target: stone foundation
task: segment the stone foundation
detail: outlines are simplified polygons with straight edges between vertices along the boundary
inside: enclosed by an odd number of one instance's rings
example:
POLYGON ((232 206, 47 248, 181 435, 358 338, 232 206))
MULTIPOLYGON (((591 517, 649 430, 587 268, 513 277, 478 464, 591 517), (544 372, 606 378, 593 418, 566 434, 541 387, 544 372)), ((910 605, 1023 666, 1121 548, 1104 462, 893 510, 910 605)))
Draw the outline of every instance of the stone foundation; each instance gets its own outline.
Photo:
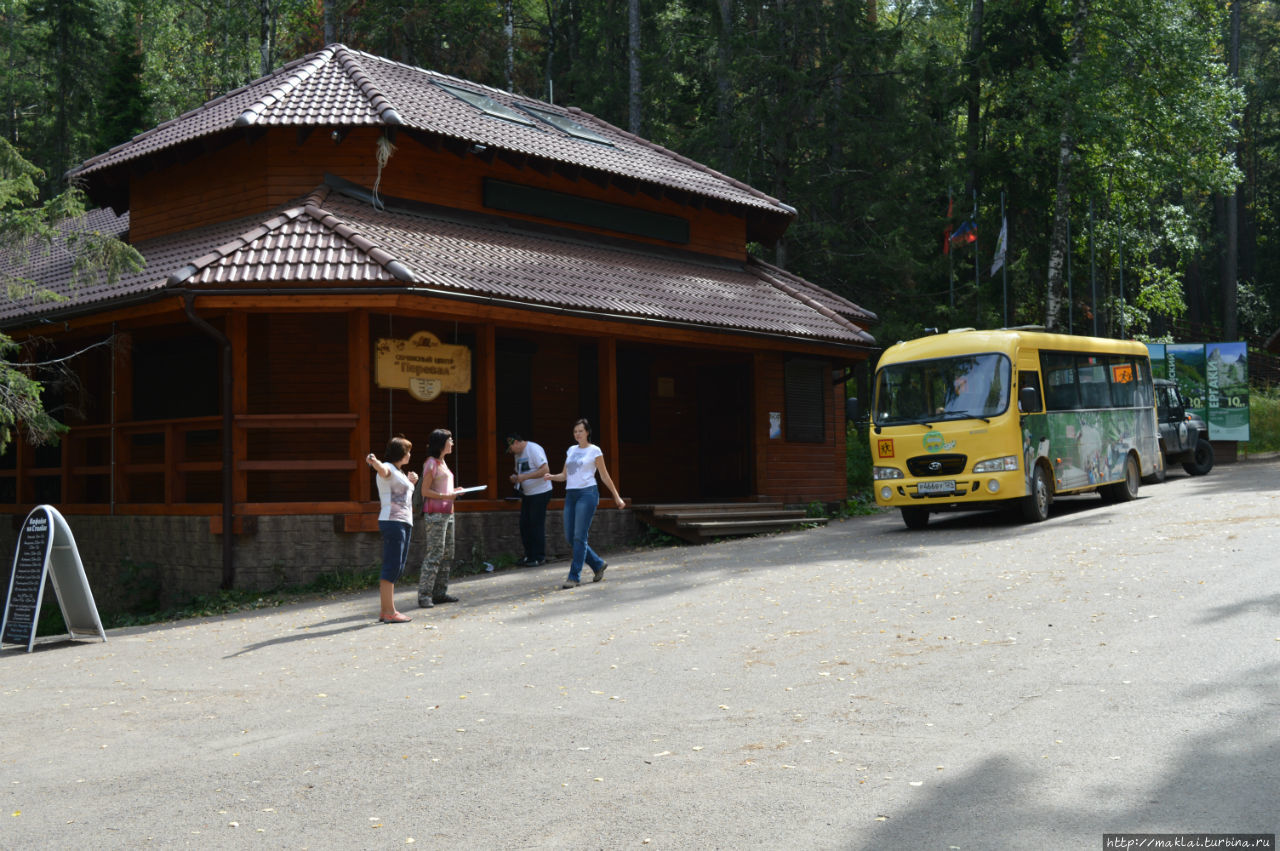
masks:
MULTIPOLYGON (((96 604, 102 613, 120 612, 148 602, 170 607, 219 590, 222 580, 222 536, 211 533, 209 517, 67 515, 96 604)), ((259 516, 254 533, 236 535, 235 588, 262 591, 305 584, 325 573, 375 569, 380 565, 381 545, 379 533, 335 533, 332 515, 259 516)), ((461 512, 456 519, 456 574, 461 575, 483 570, 483 563, 506 559, 508 563, 522 555, 516 512, 461 512)), ((638 539, 640 523, 631 510, 607 510, 596 513, 590 535, 593 548, 603 552, 625 546, 638 539)), ((568 557, 570 549, 564 539, 562 512, 549 510, 547 520, 548 558, 568 557)), ((0 548, 10 556, 5 573, 5 589, 22 516, 0 526, 0 548)), ((412 542, 406 574, 416 576, 422 556, 423 544, 420 519, 412 542)))

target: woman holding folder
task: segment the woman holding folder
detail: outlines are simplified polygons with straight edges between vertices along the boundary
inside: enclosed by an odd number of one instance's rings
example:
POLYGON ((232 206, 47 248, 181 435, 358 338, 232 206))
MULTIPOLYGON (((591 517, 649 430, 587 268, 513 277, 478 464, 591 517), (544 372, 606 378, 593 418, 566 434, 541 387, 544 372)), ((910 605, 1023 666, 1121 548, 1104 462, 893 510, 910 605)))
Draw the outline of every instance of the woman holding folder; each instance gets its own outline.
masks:
POLYGON ((454 500, 466 490, 455 488, 453 473, 444 459, 455 448, 451 432, 446 429, 436 429, 430 436, 421 481, 422 487, 426 548, 421 566, 418 590, 418 603, 420 607, 429 608, 436 604, 456 602, 457 598, 446 593, 454 558, 454 500))

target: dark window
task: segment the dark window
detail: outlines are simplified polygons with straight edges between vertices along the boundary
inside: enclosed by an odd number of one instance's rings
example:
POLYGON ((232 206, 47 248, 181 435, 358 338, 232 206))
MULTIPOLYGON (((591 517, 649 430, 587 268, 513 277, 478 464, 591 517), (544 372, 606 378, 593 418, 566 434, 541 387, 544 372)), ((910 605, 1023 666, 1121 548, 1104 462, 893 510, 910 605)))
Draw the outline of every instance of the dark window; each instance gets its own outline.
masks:
POLYGON ((610 147, 614 147, 613 142, 589 129, 565 115, 553 111, 521 104, 520 108, 544 122, 575 138, 610 147))
POLYGON ((787 362, 784 369, 785 428, 787 441, 820 443, 825 442, 826 389, 830 372, 829 364, 825 362, 795 359, 787 362))
POLYGON ((1108 359, 1108 375, 1111 381, 1111 401, 1114 406, 1123 408, 1132 407, 1136 404, 1139 372, 1133 360, 1122 356, 1115 356, 1108 359))
POLYGON ((535 126, 534 122, 519 112, 498 102, 484 94, 465 88, 447 84, 437 81, 436 85, 456 97, 492 117, 531 127, 535 126))
POLYGON ((1046 410, 1101 409, 1152 405, 1149 360, 1122 355, 1099 355, 1053 352, 1042 352, 1040 357, 1045 384, 1046 410))
POLYGON ((133 415, 135 420, 171 419, 217 415, 220 410, 220 365, 219 348, 215 341, 202 335, 196 335, 152 340, 136 339, 132 347, 133 375, 133 415))
POLYGON ((496 342, 496 387, 497 409, 496 414, 498 437, 500 441, 508 434, 516 432, 526 436, 531 435, 533 426, 533 357, 537 348, 536 344, 528 340, 512 338, 498 338, 496 342))
POLYGON ((484 179, 483 202, 486 207, 568 223, 593 227, 680 244, 689 243, 689 221, 682 217, 648 211, 545 189, 491 179, 484 179))
POLYGON ((1041 366, 1045 384, 1045 408, 1050 411, 1061 410, 1072 410, 1081 408, 1075 370, 1075 356, 1070 354, 1050 353, 1041 353, 1041 366))
POLYGON ((631 351, 618 351, 618 432, 620 441, 628 443, 648 443, 651 438, 651 399, 650 358, 645 352, 631 351))

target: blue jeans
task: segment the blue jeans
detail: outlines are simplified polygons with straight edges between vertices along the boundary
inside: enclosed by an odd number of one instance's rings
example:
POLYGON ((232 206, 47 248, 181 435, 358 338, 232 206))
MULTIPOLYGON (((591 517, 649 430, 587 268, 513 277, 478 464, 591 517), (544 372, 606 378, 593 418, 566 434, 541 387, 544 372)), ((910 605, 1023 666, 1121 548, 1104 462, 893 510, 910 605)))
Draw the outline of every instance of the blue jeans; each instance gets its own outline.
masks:
POLYGON ((563 510, 565 538, 572 546, 572 558, 568 579, 579 582, 584 561, 595 572, 605 563, 590 547, 587 540, 589 530, 599 499, 598 487, 592 487, 566 490, 563 510))
POLYGON ((394 583, 398 580, 404 569, 407 559, 412 531, 412 525, 398 521, 380 521, 378 525, 382 536, 383 558, 380 579, 394 583))

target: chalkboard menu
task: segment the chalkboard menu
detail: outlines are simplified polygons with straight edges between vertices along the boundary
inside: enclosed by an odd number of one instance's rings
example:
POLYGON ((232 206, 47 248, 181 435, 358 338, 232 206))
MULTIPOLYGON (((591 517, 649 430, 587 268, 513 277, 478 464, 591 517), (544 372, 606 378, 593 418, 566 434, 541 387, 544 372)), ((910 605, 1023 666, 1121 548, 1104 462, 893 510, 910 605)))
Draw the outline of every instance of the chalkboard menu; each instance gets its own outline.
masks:
POLYGON ((45 579, 48 569, 53 534, 51 517, 48 511, 37 508, 27 518, 20 533, 5 606, 3 624, 3 641, 30 646, 34 639, 45 579))

